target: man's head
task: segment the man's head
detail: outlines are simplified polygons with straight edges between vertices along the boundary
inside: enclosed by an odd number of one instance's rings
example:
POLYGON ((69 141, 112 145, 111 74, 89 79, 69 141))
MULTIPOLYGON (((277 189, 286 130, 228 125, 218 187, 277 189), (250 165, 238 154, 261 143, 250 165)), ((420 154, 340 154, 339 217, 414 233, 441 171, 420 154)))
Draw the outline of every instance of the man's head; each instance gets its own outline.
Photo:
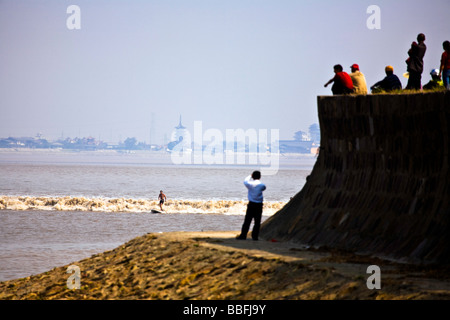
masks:
POLYGON ((450 41, 447 40, 443 42, 443 49, 447 51, 450 51, 450 41))
POLYGON ((385 70, 386 75, 392 75, 394 70, 392 66, 387 66, 386 65, 385 70))
POLYGON ((439 70, 438 69, 434 69, 432 70, 431 70, 430 74, 433 80, 437 81, 440 80, 439 74, 439 70))
POLYGON ((354 64, 350 67, 352 72, 360 71, 359 70, 359 65, 358 64, 354 64))
POLYGON ((260 171, 254 171, 252 174, 252 178, 255 180, 259 180, 261 178, 261 174, 260 171))
POLYGON ((425 40, 425 35, 423 33, 420 33, 419 35, 418 33, 417 40, 419 43, 421 42, 424 42, 425 40))
POLYGON ((343 70, 342 66, 339 64, 335 65, 333 68, 335 73, 342 72, 343 70))

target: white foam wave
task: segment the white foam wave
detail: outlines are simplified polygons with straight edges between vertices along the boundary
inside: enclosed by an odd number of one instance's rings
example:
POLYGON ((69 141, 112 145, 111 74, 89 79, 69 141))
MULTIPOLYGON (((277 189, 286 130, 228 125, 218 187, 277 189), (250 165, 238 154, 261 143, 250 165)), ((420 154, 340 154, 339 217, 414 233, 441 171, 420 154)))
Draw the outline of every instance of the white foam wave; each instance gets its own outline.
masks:
MULTIPOLYGON (((32 210, 76 211, 119 212, 149 212, 154 209, 159 210, 159 202, 155 200, 124 198, 100 198, 78 197, 45 197, 23 196, 0 196, 0 210, 13 210, 17 211, 32 210)), ((247 201, 231 200, 211 200, 207 201, 197 200, 168 200, 163 207, 165 213, 206 213, 237 215, 245 214, 247 201)), ((272 215, 282 208, 286 202, 264 202, 263 215, 272 215)))

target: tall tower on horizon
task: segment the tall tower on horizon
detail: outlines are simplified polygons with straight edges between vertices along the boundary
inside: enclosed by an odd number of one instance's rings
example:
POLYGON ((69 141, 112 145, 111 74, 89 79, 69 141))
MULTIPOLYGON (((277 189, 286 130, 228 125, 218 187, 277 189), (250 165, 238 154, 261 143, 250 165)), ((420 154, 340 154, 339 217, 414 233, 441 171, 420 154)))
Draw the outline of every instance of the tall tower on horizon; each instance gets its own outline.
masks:
POLYGON ((185 129, 185 128, 182 124, 182 117, 180 114, 179 125, 176 127, 174 128, 178 129, 185 129))
POLYGON ((175 127, 175 131, 174 129, 171 136, 171 142, 177 142, 182 140, 187 141, 191 141, 191 138, 190 133, 187 129, 187 128, 182 125, 182 118, 180 114, 179 122, 178 126, 175 127))

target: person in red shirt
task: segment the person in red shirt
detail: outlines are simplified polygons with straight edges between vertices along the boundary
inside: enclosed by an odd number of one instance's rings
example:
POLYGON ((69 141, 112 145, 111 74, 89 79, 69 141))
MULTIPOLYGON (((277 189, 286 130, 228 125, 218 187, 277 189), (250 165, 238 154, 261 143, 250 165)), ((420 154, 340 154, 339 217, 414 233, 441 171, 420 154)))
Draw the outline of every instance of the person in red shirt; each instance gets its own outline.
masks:
POLYGON ((335 76, 327 82, 323 87, 327 87, 330 83, 333 83, 332 90, 333 95, 345 94, 349 94, 353 93, 353 83, 351 77, 345 72, 343 70, 342 66, 338 64, 334 66, 334 68, 335 76))
POLYGON ((450 42, 448 41, 444 41, 443 45, 443 49, 445 50, 442 54, 439 75, 439 79, 442 75, 443 84, 446 89, 450 89, 450 83, 449 85, 450 79, 450 42))

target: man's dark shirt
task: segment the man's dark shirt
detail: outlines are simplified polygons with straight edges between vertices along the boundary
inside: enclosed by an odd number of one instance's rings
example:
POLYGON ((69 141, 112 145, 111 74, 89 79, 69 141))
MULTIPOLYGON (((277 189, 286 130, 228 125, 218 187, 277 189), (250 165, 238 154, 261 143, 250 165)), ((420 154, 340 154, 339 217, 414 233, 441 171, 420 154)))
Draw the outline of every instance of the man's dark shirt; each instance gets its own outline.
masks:
POLYGON ((410 58, 409 57, 408 70, 410 72, 415 72, 421 74, 422 74, 423 70, 423 58, 425 54, 426 50, 426 46, 423 42, 419 44, 413 44, 411 48, 408 53, 410 58))
POLYGON ((386 76, 384 79, 376 83, 373 87, 374 88, 378 87, 386 91, 390 91, 398 89, 402 89, 402 87, 401 83, 399 79, 396 75, 393 74, 386 76))

